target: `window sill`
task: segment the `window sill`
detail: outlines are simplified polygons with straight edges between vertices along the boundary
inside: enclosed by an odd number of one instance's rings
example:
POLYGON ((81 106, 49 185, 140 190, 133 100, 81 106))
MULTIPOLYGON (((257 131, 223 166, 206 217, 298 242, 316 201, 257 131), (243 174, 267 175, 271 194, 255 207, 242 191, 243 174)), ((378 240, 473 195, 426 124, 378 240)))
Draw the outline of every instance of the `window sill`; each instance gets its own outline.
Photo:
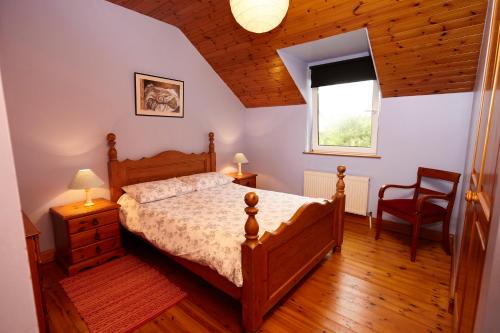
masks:
POLYGON ((306 151, 302 153, 305 154, 319 155, 330 156, 334 156, 353 157, 372 158, 377 159, 381 159, 382 157, 378 155, 374 154, 364 153, 359 153, 339 152, 335 152, 315 151, 306 151))

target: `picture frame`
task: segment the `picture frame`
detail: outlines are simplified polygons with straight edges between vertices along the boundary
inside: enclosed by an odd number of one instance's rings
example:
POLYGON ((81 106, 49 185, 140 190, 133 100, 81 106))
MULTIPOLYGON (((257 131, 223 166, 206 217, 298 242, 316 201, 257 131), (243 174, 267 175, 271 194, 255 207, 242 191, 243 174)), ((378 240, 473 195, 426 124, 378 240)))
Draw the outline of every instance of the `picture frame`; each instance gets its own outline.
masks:
POLYGON ((184 118, 184 81, 139 73, 134 73, 135 83, 135 114, 138 116, 150 116, 165 117, 184 118))

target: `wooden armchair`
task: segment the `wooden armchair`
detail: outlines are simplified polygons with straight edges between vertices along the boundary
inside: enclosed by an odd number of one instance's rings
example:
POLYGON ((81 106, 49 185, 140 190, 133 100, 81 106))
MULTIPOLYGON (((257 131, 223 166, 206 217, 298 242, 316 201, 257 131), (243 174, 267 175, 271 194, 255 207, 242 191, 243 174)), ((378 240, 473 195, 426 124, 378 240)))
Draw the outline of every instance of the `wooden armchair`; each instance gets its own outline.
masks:
POLYGON ((382 214, 385 212, 411 223, 412 227, 411 252, 411 261, 415 261, 420 228, 421 224, 428 224, 443 221, 442 238, 442 245, 447 254, 450 254, 449 235, 449 225, 457 190, 460 174, 452 172, 420 167, 418 169, 416 184, 410 185, 385 185, 380 188, 377 212, 376 231, 375 239, 379 238, 382 225, 382 214), (421 181, 423 177, 437 179, 447 181, 453 183, 452 190, 447 194, 433 190, 421 187, 421 181), (415 189, 412 199, 402 199, 384 200, 384 193, 388 188, 415 189), (429 201, 432 199, 437 199, 447 201, 446 207, 442 207, 429 201))

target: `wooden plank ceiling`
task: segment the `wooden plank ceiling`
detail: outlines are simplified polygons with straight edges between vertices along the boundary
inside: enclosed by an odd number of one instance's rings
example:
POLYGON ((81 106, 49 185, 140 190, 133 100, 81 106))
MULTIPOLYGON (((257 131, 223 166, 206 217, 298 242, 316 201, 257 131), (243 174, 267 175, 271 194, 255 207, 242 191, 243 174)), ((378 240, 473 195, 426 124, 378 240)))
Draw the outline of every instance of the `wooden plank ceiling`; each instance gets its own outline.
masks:
POLYGON ((255 34, 246 31, 238 25, 232 16, 228 0, 110 0, 114 3, 176 26, 184 33, 246 107, 255 107, 302 104, 304 100, 276 51, 278 49, 331 36, 364 27, 368 29, 383 96, 388 97, 471 91, 474 84, 485 16, 487 0, 291 0, 288 13, 281 25, 272 31, 264 34, 255 34))

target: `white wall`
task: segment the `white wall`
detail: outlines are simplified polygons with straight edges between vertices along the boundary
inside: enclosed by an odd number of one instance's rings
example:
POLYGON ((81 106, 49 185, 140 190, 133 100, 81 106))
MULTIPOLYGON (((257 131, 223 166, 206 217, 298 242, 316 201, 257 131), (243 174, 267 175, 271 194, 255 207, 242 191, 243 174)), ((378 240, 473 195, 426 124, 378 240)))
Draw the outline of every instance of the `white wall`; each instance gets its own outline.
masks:
MULTIPOLYGON (((22 207, 41 230, 41 248, 46 249, 53 248, 53 234, 48 211, 49 207, 83 199, 83 191, 68 190, 67 186, 78 168, 93 168, 102 179, 107 180, 107 159, 105 134, 113 130, 117 135, 118 158, 141 158, 171 148, 187 151, 199 152, 208 150, 208 131, 215 131, 218 168, 233 167, 231 160, 234 153, 243 147, 243 106, 215 72, 183 34, 175 27, 102 0, 18 0, 0 2, 0 48, 3 54, 1 64, 4 71, 5 91, 21 197, 22 207), (134 99, 134 71, 185 81, 185 115, 184 119, 135 116, 134 99)), ((108 196, 107 185, 94 191, 94 196, 108 196)))
POLYGON ((0 332, 37 332, 38 328, 35 311, 34 300, 25 241, 17 183, 6 112, 1 73, 0 74, 0 157, 0 197, 2 216, 0 220, 0 264, 1 268, 0 301, 0 332))
MULTIPOLYGON (((258 173, 258 187, 299 194, 303 194, 303 170, 308 169, 335 172, 337 164, 345 164, 349 173, 353 175, 369 176, 371 180, 370 187, 369 208, 375 215, 379 188, 385 183, 408 184, 414 183, 418 166, 424 166, 463 173, 466 146, 472 98, 472 92, 423 96, 388 98, 382 100, 379 125, 378 153, 382 158, 378 159, 350 157, 307 155, 303 154, 306 143, 307 105, 296 106, 249 109, 245 114, 245 123, 246 153, 250 162, 245 169, 258 173)), ((450 229, 454 231, 454 220, 450 229)), ((455 221, 458 209, 455 209, 455 221)))

